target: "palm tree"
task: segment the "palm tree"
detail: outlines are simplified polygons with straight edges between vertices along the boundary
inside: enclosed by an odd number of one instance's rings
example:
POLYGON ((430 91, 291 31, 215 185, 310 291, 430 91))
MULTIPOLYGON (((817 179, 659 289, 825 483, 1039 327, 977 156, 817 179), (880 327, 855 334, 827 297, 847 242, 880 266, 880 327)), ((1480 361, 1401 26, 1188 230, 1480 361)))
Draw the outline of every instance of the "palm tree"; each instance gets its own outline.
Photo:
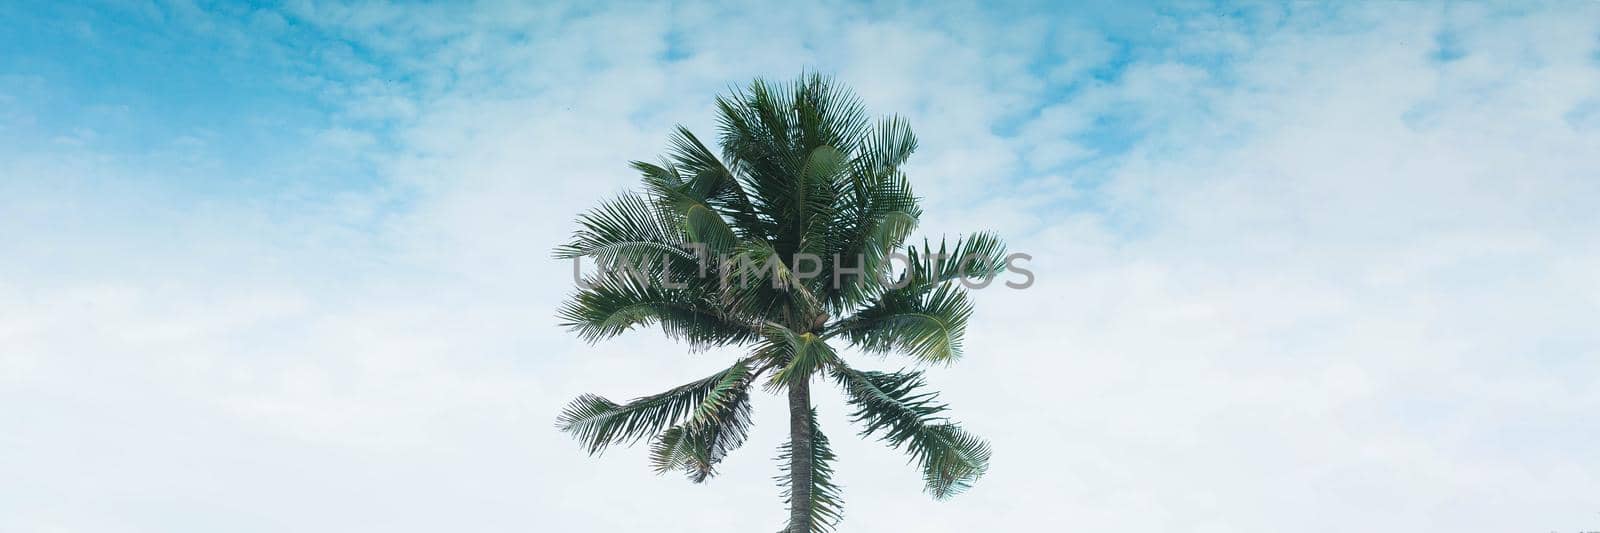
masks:
POLYGON ((592 394, 571 401, 559 418, 558 428, 573 435, 590 454, 651 438, 650 459, 656 472, 681 471, 697 484, 714 475, 718 462, 744 442, 751 422, 751 387, 788 394, 790 437, 780 450, 780 483, 790 511, 787 533, 831 530, 841 517, 840 489, 834 484, 829 441, 818 428, 810 397, 813 379, 829 379, 841 387, 864 437, 876 437, 908 454, 921 469, 927 492, 939 500, 964 491, 986 471, 990 454, 987 443, 950 422, 919 371, 879 372, 849 366, 834 345, 846 345, 866 354, 902 353, 924 364, 948 364, 960 357, 964 329, 972 310, 962 280, 989 280, 1004 270, 1004 245, 989 233, 901 250, 922 214, 901 167, 917 146, 906 120, 891 116, 872 123, 855 97, 829 79, 813 74, 786 85, 760 81, 718 99, 721 157, 680 125, 672 136, 670 152, 657 163, 631 163, 643 176, 644 193, 625 193, 580 216, 572 240, 556 249, 558 259, 590 258, 622 274, 590 275, 560 311, 561 324, 592 343, 640 326, 659 325, 666 335, 696 350, 734 346, 744 355, 717 374, 621 405, 592 394), (892 257, 904 264, 891 270, 892 257))

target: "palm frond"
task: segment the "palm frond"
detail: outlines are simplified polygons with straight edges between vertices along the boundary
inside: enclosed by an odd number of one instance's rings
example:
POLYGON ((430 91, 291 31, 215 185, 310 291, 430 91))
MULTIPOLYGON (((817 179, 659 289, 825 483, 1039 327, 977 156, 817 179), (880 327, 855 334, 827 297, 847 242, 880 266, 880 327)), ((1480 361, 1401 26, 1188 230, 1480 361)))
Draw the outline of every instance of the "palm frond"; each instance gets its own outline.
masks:
POLYGON ((576 333, 586 341, 595 342, 616 336, 637 326, 659 324, 668 337, 689 343, 694 350, 743 342, 756 338, 757 328, 725 312, 716 305, 714 296, 692 288, 672 289, 652 280, 638 280, 627 274, 588 279, 588 288, 579 290, 558 312, 561 325, 576 333))
POLYGON ((823 146, 846 147, 854 148, 862 143, 862 137, 871 125, 863 104, 841 84, 834 83, 829 77, 813 73, 794 82, 790 89, 793 95, 791 99, 794 107, 792 124, 797 131, 797 142, 800 148, 807 151, 823 146))
POLYGON ((987 441, 964 431, 956 424, 941 424, 927 428, 918 461, 922 462, 925 491, 936 499, 946 499, 963 493, 971 488, 972 484, 986 472, 992 452, 987 441))
MULTIPOLYGON (((674 426, 661 433, 652 443, 650 451, 650 460, 653 470, 659 475, 675 470, 683 470, 694 476, 693 472, 712 470, 708 462, 701 454, 702 447, 692 433, 681 427, 674 426)), ((697 481, 692 476, 690 481, 697 481)))
POLYGON ((756 356, 773 363, 778 370, 771 375, 767 385, 769 389, 775 389, 808 379, 817 371, 831 366, 837 359, 837 353, 822 339, 811 333, 796 333, 782 326, 772 324, 763 329, 765 340, 756 349, 756 356))
POLYGON ((929 363, 949 363, 960 357, 965 328, 973 309, 958 279, 989 280, 1004 270, 1005 244, 989 233, 978 233, 955 242, 953 246, 942 240, 937 250, 926 243, 919 249, 912 247, 908 252, 909 264, 893 284, 874 288, 871 303, 838 323, 830 334, 843 334, 855 345, 869 352, 884 353, 894 349, 929 363))
POLYGON ((749 373, 729 373, 700 403, 688 420, 670 428, 658 436, 651 449, 651 464, 658 474, 671 470, 682 470, 692 482, 701 483, 715 474, 715 466, 730 452, 745 443, 751 423, 751 411, 749 385, 753 376, 749 373))
POLYGON ((780 231, 787 229, 794 233, 793 240, 795 248, 787 252, 825 253, 828 249, 826 237, 832 225, 836 200, 839 194, 839 177, 848 171, 849 164, 847 156, 834 147, 825 145, 812 149, 797 179, 789 185, 793 188, 786 194, 792 199, 786 218, 788 227, 780 226, 780 231))
POLYGON ((937 251, 926 241, 921 248, 912 247, 907 250, 909 264, 896 284, 904 292, 917 292, 929 290, 940 284, 965 278, 970 281, 979 282, 991 279, 1004 271, 1006 250, 1005 243, 992 233, 979 232, 962 239, 957 238, 952 246, 941 238, 937 251))
POLYGON ((961 357, 965 328, 974 309, 964 290, 955 284, 943 284, 931 291, 920 294, 896 291, 886 293, 873 305, 838 323, 836 332, 843 335, 855 346, 869 353, 900 352, 928 363, 948 364, 961 357))
POLYGON ((744 190, 748 192, 755 210, 771 220, 781 220, 778 215, 786 199, 782 193, 788 180, 798 172, 803 156, 793 143, 790 122, 793 105, 783 91, 776 91, 764 80, 756 80, 747 88, 718 98, 720 141, 725 159, 743 169, 744 190))
POLYGON ((799 279, 781 253, 765 241, 744 241, 728 259, 720 290, 720 302, 725 308, 733 310, 742 316, 761 317, 766 320, 792 325, 799 317, 807 316, 820 307, 820 303, 803 281, 799 279))
POLYGON ((872 133, 865 137, 857 162, 859 171, 869 176, 886 176, 898 173, 900 166, 905 163, 919 145, 908 121, 897 115, 881 119, 872 133))
POLYGON ((706 245, 711 257, 718 257, 736 247, 740 241, 734 230, 721 215, 709 205, 701 201, 690 200, 681 204, 685 232, 690 242, 706 245))
POLYGON ((830 252, 835 259, 826 264, 821 279, 828 283, 827 300, 832 311, 841 314, 847 309, 860 305, 883 290, 882 280, 888 279, 888 257, 901 246, 918 224, 921 212, 909 183, 902 174, 871 175, 858 172, 852 175, 842 196, 838 215, 831 225, 830 252))
POLYGON ((921 372, 899 372, 891 373, 855 370, 840 363, 833 366, 832 376, 845 391, 849 403, 857 409, 851 416, 854 421, 865 425, 861 436, 877 436, 895 448, 904 450, 922 468, 926 491, 939 500, 961 493, 986 472, 990 455, 988 444, 981 439, 967 433, 940 415, 948 407, 936 401, 938 393, 921 391, 925 384, 921 372))
MULTIPOLYGON (((683 248, 684 236, 671 212, 655 202, 636 194, 628 193, 604 203, 580 216, 578 220, 579 228, 567 243, 557 247, 554 256, 559 259, 590 257, 608 264, 652 265, 661 264, 664 259, 695 259, 683 248)), ((665 176, 670 174, 665 168, 648 165, 665 176)))
MULTIPOLYGON (((810 411, 811 437, 811 472, 810 497, 811 503, 810 532, 817 533, 831 531, 842 517, 841 488, 833 482, 833 470, 832 463, 836 458, 825 435, 821 432, 816 422, 815 410, 810 411)), ((781 446, 777 459, 780 464, 781 474, 774 479, 782 489, 782 496, 787 504, 792 504, 792 474, 790 466, 793 455, 793 442, 787 442, 781 446)))
POLYGON ((736 169, 726 165, 689 130, 679 125, 670 139, 671 148, 671 158, 687 177, 688 191, 729 219, 745 238, 767 238, 772 232, 771 223, 758 217, 748 194, 737 177, 736 169))
POLYGON ((748 361, 741 360, 725 370, 704 378, 655 395, 641 397, 620 405, 598 395, 584 394, 569 404, 557 419, 557 427, 575 437, 589 454, 599 454, 612 444, 631 444, 682 423, 685 431, 703 431, 708 427, 725 425, 733 434, 722 438, 723 447, 741 442, 748 423, 747 387, 755 375, 748 361))
POLYGON ((677 224, 676 230, 684 244, 704 244, 714 257, 731 249, 740 240, 730 220, 749 218, 751 209, 743 200, 739 185, 728 170, 699 144, 688 131, 681 128, 674 138, 677 147, 672 160, 664 161, 662 165, 634 162, 633 166, 641 171, 645 185, 652 195, 654 203, 668 216, 668 222, 677 224))
POLYGON ((725 158, 741 169, 743 189, 748 192, 751 206, 761 220, 771 220, 775 231, 768 239, 774 247, 786 256, 802 249, 817 217, 826 213, 817 207, 832 207, 837 189, 835 175, 840 175, 859 146, 869 123, 858 99, 823 76, 813 75, 802 78, 787 87, 778 87, 761 79, 718 100, 720 136, 725 158))

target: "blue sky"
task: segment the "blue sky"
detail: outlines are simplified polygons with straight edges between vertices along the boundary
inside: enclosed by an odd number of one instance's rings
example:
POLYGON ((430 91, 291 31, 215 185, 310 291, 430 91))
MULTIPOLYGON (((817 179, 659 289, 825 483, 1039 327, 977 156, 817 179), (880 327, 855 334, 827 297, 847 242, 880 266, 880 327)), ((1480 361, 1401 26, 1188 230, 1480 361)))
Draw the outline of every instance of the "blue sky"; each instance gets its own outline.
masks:
MULTIPOLYGON (((40 152, 85 144, 192 192, 223 195, 272 194, 299 187, 338 191, 374 186, 381 176, 370 154, 318 145, 318 135, 342 135, 341 141, 365 143, 363 152, 401 149, 392 133, 409 118, 407 110, 361 108, 374 93, 410 101, 456 88, 491 93, 516 89, 500 86, 493 65, 466 67, 432 60, 458 41, 477 39, 527 42, 534 28, 503 24, 436 28, 424 36, 406 20, 350 21, 360 15, 306 2, 282 6, 221 3, 108 2, 85 5, 49 4, 9 5, 5 14, 16 29, 5 36, 8 107, 7 143, 12 149, 40 152), (312 169, 302 163, 309 154, 319 165, 312 169)), ((1250 29, 1270 10, 1210 10, 1193 7, 1154 6, 1131 9, 1110 3, 1090 3, 1070 12, 1040 12, 1037 5, 1020 4, 976 13, 987 20, 972 27, 999 26, 1013 20, 1031 20, 1037 42, 1009 43, 1004 52, 1038 80, 1029 100, 1017 102, 989 126, 999 136, 1012 137, 1045 106, 1069 98, 1096 83, 1115 82, 1128 64, 1156 59, 1176 59, 1226 79, 1228 51, 1169 47, 1174 18, 1191 11, 1250 29), (1087 49, 1044 43, 1075 40, 1090 20, 1100 32, 1087 49), (1069 76, 1051 75, 1066 63, 1082 68, 1069 76)), ((1070 137, 1099 155, 1115 155, 1143 136, 1149 119, 1132 106, 1108 109, 1070 137)), ((683 37, 692 23, 670 8, 662 13, 657 58, 664 64, 680 63, 708 46, 683 37)), ((906 16, 902 7, 862 5, 839 9, 870 21, 906 16)), ((529 26, 591 16, 604 8, 555 8, 529 26)), ((954 23, 949 14, 920 13, 915 16, 936 24, 954 23)), ((750 75, 783 76, 788 72, 750 72, 750 75)), ((641 126, 661 120, 640 115, 641 126)), ((822 69, 819 63, 795 67, 822 69)), ((1060 170, 1052 164, 1036 171, 1060 170)), ((435 5, 426 11, 450 11, 435 5)))
MULTIPOLYGON (((374 74, 341 67, 341 57, 354 55, 337 38, 274 14, 272 10, 223 5, 208 13, 192 8, 135 3, 124 5, 13 4, 5 15, 17 29, 6 34, 7 92, 15 99, 12 112, 23 116, 30 128, 7 128, 13 148, 43 150, 84 136, 93 147, 155 171, 169 171, 184 164, 183 157, 192 155, 219 165, 223 176, 183 175, 166 178, 192 189, 242 193, 234 188, 281 187, 296 179, 281 162, 285 155, 307 151, 306 135, 338 125, 336 99, 321 96, 309 78, 327 78, 340 82, 374 74), (313 57, 297 57, 291 51, 314 50, 313 57)), ((297 180, 329 186, 371 184, 372 171, 351 158, 346 167, 297 180)))
MULTIPOLYGON (((906 115, 922 142, 909 170, 928 214, 919 231, 927 237, 992 229, 1035 257, 1033 289, 982 291, 963 362, 928 372, 961 421, 996 445, 995 468, 970 494, 932 503, 894 451, 852 438, 837 398, 821 392, 819 414, 838 448, 848 531, 1076 528, 1109 531, 1586 531, 1600 528, 1594 413, 1600 406, 1600 276, 1600 15, 1594 2, 1521 4, 1006 4, 593 4, 296 2, 261 5, 148 2, 0 4, 0 360, 0 511, 0 531, 630 531, 769 529, 782 520, 771 460, 783 432, 778 399, 759 399, 753 440, 705 487, 649 473, 642 448, 591 459, 550 426, 562 404, 584 391, 629 398, 704 375, 733 353, 686 354, 649 330, 591 347, 553 326, 570 267, 548 257, 581 210, 636 183, 625 162, 659 154, 674 123, 713 132, 713 96, 753 77, 823 71, 854 87, 872 112, 906 115)), ((889 370, 908 361, 861 359, 889 370)))

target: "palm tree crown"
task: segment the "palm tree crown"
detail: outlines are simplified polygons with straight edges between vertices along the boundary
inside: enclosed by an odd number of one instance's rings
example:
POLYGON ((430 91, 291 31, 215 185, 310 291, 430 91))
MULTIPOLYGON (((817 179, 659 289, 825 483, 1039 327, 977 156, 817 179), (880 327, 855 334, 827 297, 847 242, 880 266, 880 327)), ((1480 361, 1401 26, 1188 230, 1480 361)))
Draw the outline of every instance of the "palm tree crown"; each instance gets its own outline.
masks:
POLYGON ((760 81, 718 99, 720 156, 681 126, 672 134, 669 153, 657 163, 633 162, 643 177, 643 192, 623 194, 582 215, 570 241, 555 250, 559 259, 590 258, 620 274, 591 275, 559 312, 563 325, 592 343, 640 326, 659 325, 667 336, 697 348, 744 346, 744 356, 712 376, 622 404, 589 394, 575 399, 557 421, 593 455, 612 445, 651 440, 650 458, 656 472, 681 471, 696 483, 713 476, 718 462, 744 442, 751 422, 751 386, 789 395, 790 439, 779 452, 790 533, 828 530, 841 518, 840 490, 833 482, 829 441, 818 428, 809 395, 812 378, 829 379, 843 389, 861 431, 907 453, 921 469, 928 493, 940 499, 962 492, 987 470, 989 445, 942 416, 947 407, 926 389, 921 371, 862 371, 847 364, 835 344, 870 354, 901 353, 923 363, 947 364, 960 357, 964 329, 972 308, 961 279, 989 280, 1004 270, 1004 246, 994 235, 979 233, 947 243, 905 246, 922 212, 901 167, 917 146, 907 122, 896 116, 872 122, 857 99, 827 78, 813 74, 786 85, 760 81), (891 275, 892 257, 904 263, 891 275))

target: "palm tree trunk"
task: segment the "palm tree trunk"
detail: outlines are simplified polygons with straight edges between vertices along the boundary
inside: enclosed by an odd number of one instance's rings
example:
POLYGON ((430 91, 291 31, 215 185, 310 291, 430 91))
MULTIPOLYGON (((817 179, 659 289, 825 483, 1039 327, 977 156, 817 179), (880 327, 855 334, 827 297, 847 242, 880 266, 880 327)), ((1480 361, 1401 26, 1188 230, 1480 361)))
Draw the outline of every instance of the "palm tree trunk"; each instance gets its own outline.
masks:
POLYGON ((788 391, 791 422, 790 435, 790 473, 791 480, 789 533, 810 533, 812 524, 812 491, 813 441, 811 417, 811 404, 809 398, 809 379, 801 379, 789 384, 788 391))

